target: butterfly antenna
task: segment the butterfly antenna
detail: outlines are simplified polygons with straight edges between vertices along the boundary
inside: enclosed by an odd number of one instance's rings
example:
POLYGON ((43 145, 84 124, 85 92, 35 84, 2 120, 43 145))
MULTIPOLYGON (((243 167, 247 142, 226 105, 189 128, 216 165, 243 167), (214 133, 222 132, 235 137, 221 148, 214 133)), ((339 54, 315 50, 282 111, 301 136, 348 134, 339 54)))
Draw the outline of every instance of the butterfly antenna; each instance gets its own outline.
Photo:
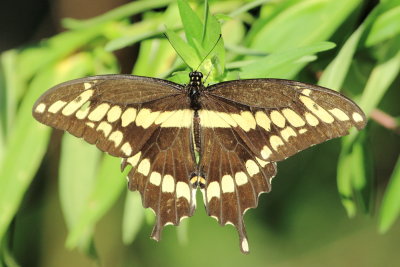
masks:
MULTIPOLYGON (((219 42, 221 40, 222 34, 220 34, 218 38, 218 39, 210 50, 207 54, 202 60, 199 65, 196 69, 195 71, 197 71, 202 64, 205 60, 211 53, 219 42)), ((208 78, 208 75, 207 76, 208 78)))

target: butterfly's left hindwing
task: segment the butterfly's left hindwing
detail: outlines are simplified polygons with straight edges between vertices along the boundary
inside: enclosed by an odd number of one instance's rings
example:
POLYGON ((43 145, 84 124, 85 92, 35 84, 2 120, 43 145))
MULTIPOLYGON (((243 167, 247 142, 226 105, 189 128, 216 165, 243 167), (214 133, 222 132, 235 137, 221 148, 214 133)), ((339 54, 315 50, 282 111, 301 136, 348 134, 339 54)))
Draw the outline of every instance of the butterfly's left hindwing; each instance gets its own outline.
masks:
POLYGON ((134 156, 123 161, 122 168, 129 164, 133 166, 128 176, 129 180, 129 188, 134 191, 138 190, 141 194, 142 198, 143 206, 151 208, 154 212, 156 216, 156 222, 151 237, 157 241, 160 239, 162 230, 165 225, 179 225, 182 219, 192 216, 196 206, 196 201, 195 194, 196 188, 193 188, 188 179, 195 168, 194 154, 193 156, 190 151, 190 128, 158 128, 144 146, 141 152, 134 156))

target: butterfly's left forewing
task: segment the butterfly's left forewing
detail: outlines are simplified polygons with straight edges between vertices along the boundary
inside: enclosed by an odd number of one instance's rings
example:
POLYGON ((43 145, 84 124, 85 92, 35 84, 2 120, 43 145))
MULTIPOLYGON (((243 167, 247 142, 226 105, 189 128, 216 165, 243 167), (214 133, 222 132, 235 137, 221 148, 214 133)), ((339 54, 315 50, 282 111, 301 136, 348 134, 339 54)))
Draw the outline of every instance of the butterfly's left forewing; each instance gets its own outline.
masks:
MULTIPOLYGON (((146 141, 158 127, 166 126, 174 122, 175 118, 170 119, 170 115, 179 116, 183 114, 186 106, 182 106, 184 96, 181 86, 167 81, 151 78, 127 75, 106 75, 102 76, 96 76, 75 80, 61 84, 49 90, 38 99, 33 108, 33 116, 40 122, 58 129, 65 130, 77 137, 81 137, 91 144, 95 144, 100 149, 114 156, 123 157, 129 157, 138 152, 146 141), (181 110, 174 110, 181 103, 181 110)), ((191 120, 185 120, 186 125, 191 120)))

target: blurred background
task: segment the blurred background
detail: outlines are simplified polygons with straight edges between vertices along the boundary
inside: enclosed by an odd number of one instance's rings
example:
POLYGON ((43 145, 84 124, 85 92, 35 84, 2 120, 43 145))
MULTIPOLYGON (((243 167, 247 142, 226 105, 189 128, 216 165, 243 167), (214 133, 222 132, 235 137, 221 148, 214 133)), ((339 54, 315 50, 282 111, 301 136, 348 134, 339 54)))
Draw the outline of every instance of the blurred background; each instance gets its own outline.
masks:
POLYGON ((399 116, 400 112, 400 1, 337 0, 215 1, 188 1, 155 0, 149 1, 99 0, 53 0, 8 0, 0 2, 0 266, 244 266, 396 266, 399 260, 400 224, 398 217, 400 210, 399 116), (206 215, 199 191, 197 213, 178 227, 167 226, 159 243, 149 239, 154 219, 152 213, 143 209, 137 192, 128 192, 124 175, 119 172, 119 160, 104 155, 95 148, 69 135, 40 125, 31 116, 32 105, 41 94, 55 84, 75 78, 104 73, 129 73, 153 77, 168 78, 188 69, 162 34, 166 28, 182 33, 183 8, 188 3, 202 22, 208 4, 212 19, 219 20, 226 50, 214 81, 220 81, 234 78, 267 77, 291 79, 322 85, 342 92, 359 103, 370 119, 364 132, 327 142, 304 151, 278 164, 278 175, 274 179, 271 193, 261 195, 258 208, 247 212, 245 218, 250 246, 250 255, 241 255, 236 231, 232 226, 222 227, 206 215))

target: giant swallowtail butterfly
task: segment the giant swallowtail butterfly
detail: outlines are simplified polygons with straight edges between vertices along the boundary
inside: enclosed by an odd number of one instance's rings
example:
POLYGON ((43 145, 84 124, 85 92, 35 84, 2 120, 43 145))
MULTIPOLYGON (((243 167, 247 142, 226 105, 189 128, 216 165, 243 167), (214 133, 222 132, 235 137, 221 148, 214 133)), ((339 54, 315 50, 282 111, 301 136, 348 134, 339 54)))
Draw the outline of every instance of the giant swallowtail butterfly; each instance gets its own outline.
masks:
POLYGON ((109 75, 88 77, 67 82, 56 86, 45 93, 38 99, 33 108, 33 116, 42 123, 68 132, 83 139, 114 156, 123 158, 122 170, 129 164, 133 167, 129 173, 129 190, 140 191, 144 208, 150 208, 155 212, 156 222, 151 237, 158 241, 165 225, 179 225, 182 219, 193 215, 196 205, 196 191, 200 187, 208 215, 214 218, 222 225, 233 224, 239 232, 241 252, 247 253, 249 249, 243 218, 244 213, 250 208, 256 208, 260 193, 271 191, 271 181, 277 172, 276 163, 304 149, 332 138, 348 134, 348 130, 354 126, 361 130, 366 124, 365 115, 355 103, 341 94, 326 88, 294 81, 275 79, 254 79, 223 82, 205 87, 202 81, 202 72, 190 72, 190 84, 182 85, 159 79, 128 75, 109 75))

